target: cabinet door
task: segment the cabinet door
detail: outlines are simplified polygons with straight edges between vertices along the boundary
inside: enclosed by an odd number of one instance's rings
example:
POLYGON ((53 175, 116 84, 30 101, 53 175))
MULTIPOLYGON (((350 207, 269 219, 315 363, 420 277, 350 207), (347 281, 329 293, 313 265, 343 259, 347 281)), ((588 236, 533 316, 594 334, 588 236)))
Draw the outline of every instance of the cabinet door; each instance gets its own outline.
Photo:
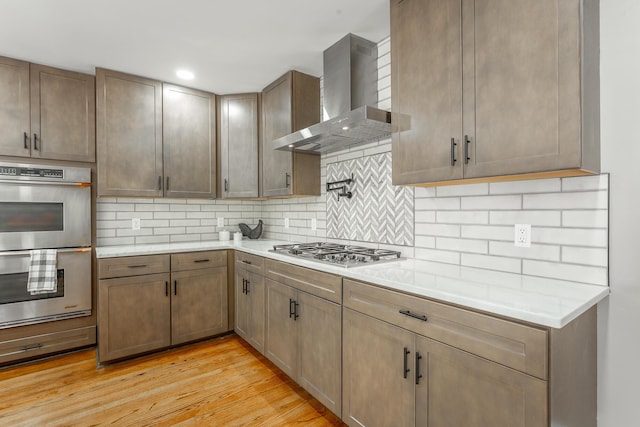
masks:
POLYGON ((162 168, 162 86, 160 82, 117 72, 98 68, 96 72, 96 100, 98 191, 98 196, 146 196, 157 197, 163 195, 162 168))
POLYGON ((167 84, 163 84, 163 142, 164 164, 164 197, 187 197, 210 198, 215 197, 216 152, 215 145, 216 141, 215 124, 216 109, 215 95, 209 93, 167 84))
POLYGON ((29 110, 30 106, 29 93, 29 63, 8 58, 0 57, 0 155, 30 157, 30 115, 29 110))
POLYGON ((391 43, 392 109, 394 129, 392 134, 393 184, 405 184, 449 180, 462 178, 463 151, 461 138, 462 120, 462 73, 460 0, 391 0, 391 43))
POLYGON ((500 427, 540 427, 548 425, 547 396, 547 383, 541 380, 435 341, 416 336, 416 354, 421 356, 421 360, 416 360, 422 378, 416 379, 416 426, 454 426, 477 427, 493 426, 500 427))
MULTIPOLYGON (((342 419, 351 426, 414 426, 415 403, 413 369, 414 334, 400 328, 347 309, 343 309, 343 412, 342 419), (405 359, 406 368, 410 370, 405 376, 405 359), (405 355, 405 349, 411 353, 405 355)), ((440 424, 452 426, 457 424, 440 424)))
POLYGON ((247 295, 249 299, 249 343, 260 352, 264 354, 265 336, 265 286, 264 277, 249 272, 247 275, 247 295))
POLYGON ((259 157, 258 150, 259 146, 258 135, 258 94, 250 94, 220 96, 220 132, 219 136, 221 177, 221 194, 223 198, 246 198, 259 197, 259 157))
POLYGON ((471 139, 469 164, 465 166, 465 177, 481 177, 516 173, 539 172, 580 167, 581 152, 580 147, 581 130, 580 27, 580 0, 541 0, 532 2, 497 0, 463 0, 464 108, 464 131, 471 139))
POLYGON ((297 321, 289 314, 293 312, 292 305, 295 300, 297 292, 291 287, 266 279, 266 344, 265 355, 275 364, 290 377, 294 379, 296 372, 298 336, 297 335, 297 321))
POLYGON ((93 76, 32 64, 30 70, 31 88, 31 115, 32 157, 63 160, 95 162, 95 80, 93 76))
POLYGON ((298 296, 299 348, 297 382, 308 391, 330 410, 337 415, 341 415, 341 384, 342 370, 341 366, 342 334, 342 311, 340 305, 323 299, 304 292, 298 292, 298 296))
POLYGON ((171 328, 169 284, 169 274, 155 274, 139 276, 99 280, 98 311, 99 336, 98 341, 98 355, 101 362, 120 358, 168 346, 171 342, 171 328))
POLYGON ((247 271, 237 269, 235 275, 235 318, 234 329, 237 334, 249 342, 250 336, 250 310, 251 312, 249 295, 245 292, 246 288, 247 271))
POLYGON ((292 132, 292 73, 287 73, 264 90, 262 97, 262 141, 263 193, 264 197, 291 195, 293 190, 292 183, 292 153, 288 151, 273 150, 272 141, 292 132))
POLYGON ((171 312, 171 344, 178 344, 217 334, 228 331, 227 288, 227 271, 226 267, 175 272, 171 274, 172 283, 171 312))

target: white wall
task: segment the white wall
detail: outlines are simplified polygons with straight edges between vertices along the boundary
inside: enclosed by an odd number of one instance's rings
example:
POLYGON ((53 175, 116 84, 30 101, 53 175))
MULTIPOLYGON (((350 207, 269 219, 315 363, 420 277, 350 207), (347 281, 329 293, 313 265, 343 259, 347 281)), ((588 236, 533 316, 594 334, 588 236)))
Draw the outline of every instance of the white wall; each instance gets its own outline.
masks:
POLYGON ((640 425, 640 320, 640 231, 637 225, 640 220, 640 175, 637 168, 640 152, 640 0, 603 0, 600 5, 601 21, 601 121, 602 165, 604 171, 610 172, 610 278, 611 294, 608 300, 599 305, 599 324, 598 427, 623 427, 640 425))

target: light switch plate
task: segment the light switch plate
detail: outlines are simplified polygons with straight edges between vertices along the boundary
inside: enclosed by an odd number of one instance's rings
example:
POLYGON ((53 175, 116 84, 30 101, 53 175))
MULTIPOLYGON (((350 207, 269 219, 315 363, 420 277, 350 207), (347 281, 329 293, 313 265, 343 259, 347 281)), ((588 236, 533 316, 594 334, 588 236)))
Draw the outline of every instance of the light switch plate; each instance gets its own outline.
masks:
POLYGON ((141 228, 141 219, 139 218, 132 218, 131 222, 131 226, 132 230, 140 230, 141 228))
POLYGON ((219 227, 223 227, 224 225, 224 217, 217 217, 217 226, 219 227))
POLYGON ((284 228, 287 229, 289 228, 289 218, 284 218, 284 228))
POLYGON ((311 221, 311 230, 316 230, 317 228, 317 222, 316 218, 312 218, 311 221))

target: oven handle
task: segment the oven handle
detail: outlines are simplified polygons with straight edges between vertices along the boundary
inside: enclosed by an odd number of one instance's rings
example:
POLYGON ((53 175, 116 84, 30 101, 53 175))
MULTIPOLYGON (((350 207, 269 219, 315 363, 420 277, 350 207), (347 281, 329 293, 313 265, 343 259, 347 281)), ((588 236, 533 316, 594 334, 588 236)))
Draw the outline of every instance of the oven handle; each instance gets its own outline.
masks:
POLYGON ((41 185, 64 186, 90 187, 91 187, 91 183, 83 182, 63 182, 51 181, 29 180, 12 180, 0 179, 0 184, 5 184, 26 185, 24 184, 33 185, 41 185))
MULTIPOLYGON (((57 253, 63 253, 78 252, 80 253, 85 252, 89 252, 93 249, 90 247, 85 247, 83 248, 67 248, 57 249, 57 253)), ((24 251, 10 251, 0 252, 0 256, 21 256, 30 255, 31 251, 26 250, 24 251)))

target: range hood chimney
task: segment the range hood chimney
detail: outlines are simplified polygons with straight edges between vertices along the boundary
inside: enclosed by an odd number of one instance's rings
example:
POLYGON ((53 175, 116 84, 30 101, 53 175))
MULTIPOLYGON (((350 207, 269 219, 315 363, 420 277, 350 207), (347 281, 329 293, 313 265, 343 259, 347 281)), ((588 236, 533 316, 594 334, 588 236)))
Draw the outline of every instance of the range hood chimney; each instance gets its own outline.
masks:
POLYGON ((273 141, 273 149, 320 154, 339 150, 391 136, 391 113, 374 107, 378 102, 377 44, 352 34, 348 34, 332 46, 324 51, 323 72, 323 122, 317 124, 277 139, 273 141))

